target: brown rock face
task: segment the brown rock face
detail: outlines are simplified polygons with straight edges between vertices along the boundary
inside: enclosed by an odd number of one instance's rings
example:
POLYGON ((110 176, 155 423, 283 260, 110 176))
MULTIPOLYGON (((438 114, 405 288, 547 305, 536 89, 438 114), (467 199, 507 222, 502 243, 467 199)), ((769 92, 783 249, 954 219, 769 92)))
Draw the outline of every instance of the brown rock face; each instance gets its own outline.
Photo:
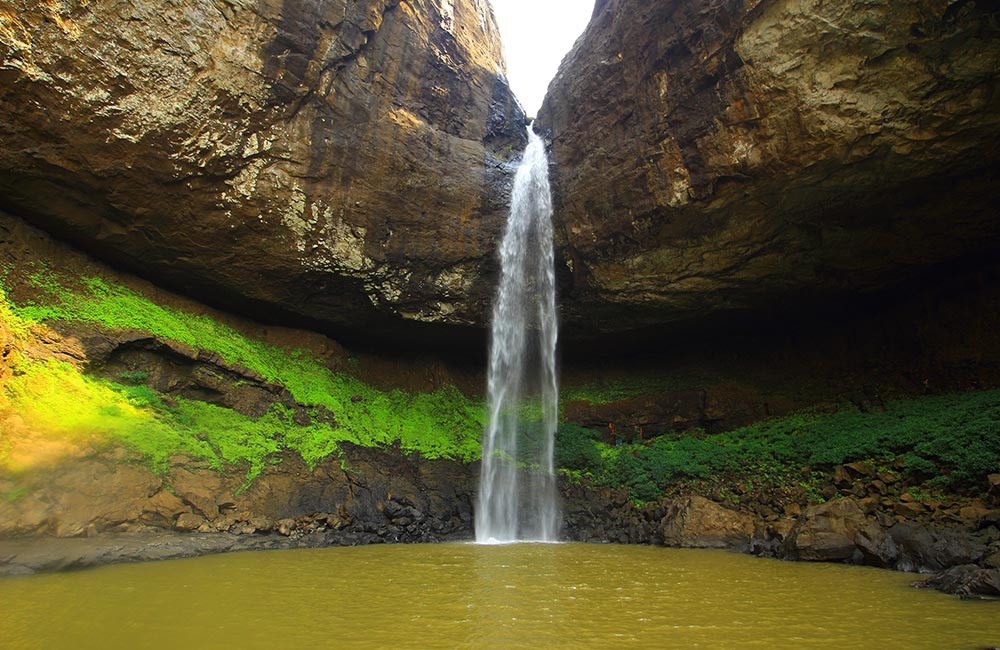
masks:
POLYGON ((897 557, 897 551, 894 543, 875 522, 868 520, 858 503, 852 499, 843 498, 807 508, 783 543, 783 554, 790 559, 809 561, 839 561, 869 564, 877 566, 891 566, 897 557))
POLYGON ((660 525, 660 535, 665 545, 689 548, 728 548, 745 546, 749 544, 755 528, 752 518, 699 496, 689 496, 671 500, 665 504, 666 513, 660 525))
POLYGON ((933 265, 995 251, 1000 243, 1000 228, 993 205, 999 189, 1000 95, 997 91, 1000 42, 995 3, 903 0, 863 2, 703 0, 693 1, 600 0, 586 32, 551 85, 538 122, 551 131, 561 252, 572 272, 572 287, 563 293, 564 312, 579 331, 621 331, 735 310, 765 310, 887 287, 933 265))
POLYGON ((274 318, 280 311, 342 330, 372 332, 406 320, 463 325, 483 321, 493 246, 503 220, 508 171, 503 160, 521 148, 523 113, 507 89, 500 43, 490 7, 485 0, 238 0, 219 4, 205 0, 42 3, 13 0, 0 11, 0 204, 104 257, 187 292, 274 318))

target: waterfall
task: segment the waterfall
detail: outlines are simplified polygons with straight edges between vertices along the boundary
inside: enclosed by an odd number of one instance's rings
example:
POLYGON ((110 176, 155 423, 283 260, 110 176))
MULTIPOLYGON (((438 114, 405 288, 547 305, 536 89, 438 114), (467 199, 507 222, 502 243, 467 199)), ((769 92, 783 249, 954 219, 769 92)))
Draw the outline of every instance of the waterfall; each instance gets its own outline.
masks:
POLYGON ((528 127, 529 142, 515 176, 509 217, 500 250, 501 274, 493 308, 488 379, 489 422, 483 437, 482 464, 475 522, 477 543, 495 543, 521 540, 557 541, 559 518, 553 456, 558 407, 558 391, 555 356, 557 329, 551 195, 544 142, 528 127), (537 420, 535 400, 540 401, 541 425, 527 426, 528 420, 537 420))

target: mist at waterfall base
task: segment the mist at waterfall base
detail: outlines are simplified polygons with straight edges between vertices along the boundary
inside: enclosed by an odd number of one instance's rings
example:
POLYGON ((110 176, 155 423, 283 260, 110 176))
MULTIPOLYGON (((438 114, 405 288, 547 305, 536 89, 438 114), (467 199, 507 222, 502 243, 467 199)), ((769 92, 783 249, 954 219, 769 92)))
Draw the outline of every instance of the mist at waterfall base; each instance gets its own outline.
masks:
POLYGON ((528 127, 529 142, 515 176, 508 222, 500 248, 501 274, 493 308, 488 377, 488 425, 484 433, 481 472, 475 519, 476 542, 481 543, 505 543, 517 541, 557 542, 559 519, 553 456, 558 407, 558 391, 555 355, 557 338, 554 257, 552 234, 552 206, 544 142, 528 127))

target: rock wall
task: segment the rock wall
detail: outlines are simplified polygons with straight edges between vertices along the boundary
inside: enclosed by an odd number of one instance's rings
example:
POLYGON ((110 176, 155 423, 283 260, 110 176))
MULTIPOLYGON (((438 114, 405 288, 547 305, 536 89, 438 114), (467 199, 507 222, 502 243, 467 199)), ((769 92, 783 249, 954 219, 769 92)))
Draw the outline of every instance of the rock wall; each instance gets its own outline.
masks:
POLYGON ((1000 238, 992 204, 1000 186, 1000 100, 997 64, 1000 31, 994 3, 936 1, 706 0, 689 1, 600 0, 590 25, 553 80, 538 119, 551 135, 561 252, 568 269, 562 301, 567 320, 577 333, 616 332, 737 311, 794 313, 814 303, 887 287, 951 261, 995 254, 1000 238))
POLYGON ((146 468, 128 463, 122 453, 96 454, 18 480, 24 496, 0 502, 0 538, 23 535, 67 537, 113 533, 168 530, 245 534, 278 532, 285 537, 332 530, 336 536, 325 543, 416 542, 471 536, 473 473, 467 465, 446 461, 429 461, 405 456, 397 451, 344 446, 344 453, 311 469, 291 454, 272 466, 247 487, 239 474, 223 474, 185 458, 176 458, 166 475, 158 476, 146 468))
POLYGON ((291 316, 346 333, 385 334, 403 320, 455 324, 482 323, 493 264, 492 242, 503 225, 508 171, 505 160, 521 148, 523 113, 506 86, 501 46, 491 9, 485 0, 235 0, 185 0, 167 5, 141 0, 48 3, 14 0, 0 8, 0 195, 0 205, 111 261, 179 290, 273 320, 291 316))

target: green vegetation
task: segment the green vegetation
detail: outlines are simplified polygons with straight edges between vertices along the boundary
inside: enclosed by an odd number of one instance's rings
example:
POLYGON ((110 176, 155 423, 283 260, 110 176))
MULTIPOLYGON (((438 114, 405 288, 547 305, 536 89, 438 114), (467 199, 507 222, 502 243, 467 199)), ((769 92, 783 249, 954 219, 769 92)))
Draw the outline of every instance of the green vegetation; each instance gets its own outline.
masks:
POLYGON ((288 389, 296 402, 314 415, 307 424, 295 423, 291 410, 278 405, 260 418, 251 418, 226 408, 194 400, 165 399, 145 384, 149 374, 140 371, 124 373, 116 383, 87 376, 68 363, 20 360, 15 375, 5 385, 0 407, 14 410, 35 432, 76 441, 120 443, 133 450, 157 470, 164 470, 168 459, 177 453, 208 461, 218 469, 244 464, 251 480, 282 450, 297 451, 310 466, 337 451, 339 443, 348 442, 366 446, 398 445, 403 451, 469 461, 479 456, 483 406, 451 386, 429 393, 411 393, 399 390, 381 390, 347 374, 332 372, 322 361, 302 350, 280 348, 245 336, 210 317, 157 305, 138 293, 94 277, 81 278, 76 289, 69 289, 70 281, 44 269, 29 277, 38 298, 15 306, 0 292, 0 317, 14 334, 26 339, 31 324, 42 321, 90 322, 107 329, 139 329, 195 348, 214 351, 228 364, 242 366, 288 389))
MULTIPOLYGON (((468 461, 478 458, 484 412, 482 403, 449 386, 427 394, 379 389, 345 373, 336 372, 306 351, 276 347, 244 335, 208 316, 158 305, 138 293, 96 277, 68 278, 37 265, 28 280, 34 300, 14 305, 0 287, 0 322, 21 343, 29 339, 35 322, 88 322, 105 329, 138 329, 198 349, 214 351, 228 364, 242 367, 288 389, 298 408, 277 405, 257 419, 203 401, 165 397, 146 385, 150 375, 142 371, 125 372, 114 381, 87 376, 74 366, 60 361, 36 361, 12 355, 6 361, 15 371, 0 390, 0 419, 13 413, 23 430, 80 445, 120 445, 130 449, 157 471, 165 471, 170 458, 181 453, 222 470, 243 467, 249 481, 285 451, 297 452, 310 466, 338 452, 342 443, 384 447, 397 444, 403 451, 468 461)), ((637 501, 653 500, 675 482, 731 475, 799 486, 813 494, 817 486, 801 473, 801 467, 826 468, 860 459, 886 463, 902 457, 909 475, 926 479, 928 486, 958 488, 975 484, 1000 464, 1000 390, 891 401, 882 413, 862 413, 850 408, 831 413, 805 412, 712 436, 699 431, 661 436, 645 442, 615 446, 602 441, 602 432, 564 423, 557 433, 556 462, 574 481, 587 477, 598 484, 627 486, 637 501)), ((568 388, 561 398, 606 402, 682 387, 669 378, 645 375, 568 388)), ((12 453, 14 430, 0 431, 0 461, 12 453)), ((521 448, 526 453, 541 443, 538 427, 528 427, 521 448)), ((525 408, 522 416, 538 417, 537 409, 525 408)))
POLYGON ((640 373, 631 376, 610 378, 586 384, 574 384, 561 387, 560 396, 561 402, 580 400, 600 404, 671 391, 683 390, 698 385, 700 377, 689 375, 683 378, 659 374, 640 373))
POLYGON ((567 425, 560 427, 557 437, 557 464, 567 470, 588 473, 597 484, 628 486, 636 500, 645 501, 658 497, 673 482, 685 479, 703 479, 719 475, 764 476, 778 480, 791 480, 804 466, 825 467, 860 460, 890 461, 902 456, 909 474, 927 479, 930 485, 958 488, 975 484, 1000 465, 1000 390, 897 400, 887 403, 884 413, 864 413, 850 409, 830 413, 805 412, 712 436, 699 431, 656 438, 643 444, 611 445, 600 441, 600 432, 567 425))

